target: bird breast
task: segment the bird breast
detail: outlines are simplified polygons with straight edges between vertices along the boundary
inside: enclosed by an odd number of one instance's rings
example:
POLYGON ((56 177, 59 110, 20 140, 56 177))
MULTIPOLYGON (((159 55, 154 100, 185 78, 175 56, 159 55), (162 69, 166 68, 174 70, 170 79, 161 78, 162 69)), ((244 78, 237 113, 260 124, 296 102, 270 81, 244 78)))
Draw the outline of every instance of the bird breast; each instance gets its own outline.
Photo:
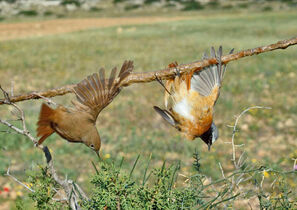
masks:
POLYGON ((187 138, 192 139, 201 135, 210 128, 212 121, 213 110, 212 103, 208 99, 208 97, 202 96, 197 92, 190 89, 184 96, 176 95, 180 93, 175 92, 175 99, 181 99, 179 100, 175 100, 172 109, 175 119, 179 122, 181 130, 186 134, 187 138))
POLYGON ((55 125, 54 130, 61 136, 69 141, 74 142, 82 142, 82 137, 86 135, 89 131, 89 130, 94 129, 94 123, 89 119, 91 119, 89 114, 85 112, 71 112, 68 110, 66 111, 62 109, 57 109, 54 120, 55 125))

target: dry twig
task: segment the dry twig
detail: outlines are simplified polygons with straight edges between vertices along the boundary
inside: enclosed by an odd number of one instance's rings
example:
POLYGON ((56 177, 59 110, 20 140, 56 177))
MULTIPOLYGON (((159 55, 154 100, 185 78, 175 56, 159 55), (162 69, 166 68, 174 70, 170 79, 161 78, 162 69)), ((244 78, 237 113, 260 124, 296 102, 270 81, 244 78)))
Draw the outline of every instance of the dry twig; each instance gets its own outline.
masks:
POLYGON ((232 145, 232 159, 231 159, 236 169, 238 169, 239 168, 241 164, 240 163, 242 158, 243 152, 242 155, 240 157, 238 162, 236 162, 236 146, 241 146, 239 145, 235 145, 234 141, 235 135, 235 134, 237 131, 237 125, 238 123, 240 118, 247 112, 252 109, 271 109, 270 107, 254 106, 252 107, 250 107, 241 112, 239 116, 236 119, 234 126, 229 126, 232 127, 233 127, 231 143, 232 145))
MULTIPOLYGON (((213 58, 211 59, 194 62, 189 64, 184 64, 174 67, 156 71, 141 73, 133 73, 126 78, 122 83, 122 86, 128 86, 135 83, 142 83, 151 82, 157 79, 161 80, 165 80, 174 77, 176 73, 176 68, 178 68, 181 75, 182 74, 194 71, 198 71, 207 66, 217 63, 216 59, 213 58)), ((279 49, 285 49, 290 46, 297 44, 297 37, 289 39, 280 41, 276 43, 265 46, 259 47, 252 49, 244 50, 237 53, 229 54, 222 57, 222 63, 226 64, 230 62, 244 57, 251 56, 279 49)), ((49 98, 60 95, 64 95, 73 92, 73 87, 76 85, 67 85, 62 87, 44 91, 36 91, 29 93, 12 97, 10 98, 11 102, 16 102, 33 99, 37 99, 41 96, 49 98)), ((5 100, 1 98, 0 105, 5 104, 5 100)))
MULTIPOLYGON (((52 157, 50 152, 47 146, 37 145, 38 140, 30 134, 31 133, 27 130, 24 113, 22 109, 10 100, 8 93, 0 86, 0 89, 3 93, 5 99, 4 100, 4 104, 10 105, 14 107, 17 111, 18 116, 22 123, 22 128, 19 128, 15 126, 7 121, 0 118, 0 122, 16 132, 17 133, 25 136, 32 141, 34 145, 38 148, 42 150, 46 158, 47 163, 47 167, 48 167, 52 178, 62 187, 66 194, 68 198, 55 199, 55 201, 59 201, 63 202, 68 201, 69 204, 71 208, 76 210, 80 208, 78 204, 78 201, 81 195, 84 199, 88 199, 86 195, 80 187, 71 180, 66 179, 64 180, 60 179, 54 167, 52 157)), ((34 192, 35 191, 30 188, 29 188, 10 174, 9 171, 9 167, 6 174, 6 175, 12 178, 17 182, 32 192, 34 192)))
POLYGON ((36 192, 34 190, 29 187, 25 184, 18 180, 17 178, 10 174, 10 169, 9 166, 5 175, 10 177, 19 184, 27 189, 32 192, 36 192))

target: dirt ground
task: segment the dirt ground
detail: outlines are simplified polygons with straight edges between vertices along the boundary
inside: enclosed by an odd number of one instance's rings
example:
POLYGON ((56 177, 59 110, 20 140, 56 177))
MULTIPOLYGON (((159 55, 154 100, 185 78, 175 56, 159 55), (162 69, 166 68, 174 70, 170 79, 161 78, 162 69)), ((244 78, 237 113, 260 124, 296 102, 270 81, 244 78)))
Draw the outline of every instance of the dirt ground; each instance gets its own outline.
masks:
POLYGON ((13 23, 0 23, 0 41, 16 39, 25 38, 36 36, 40 36, 58 34, 65 33, 82 30, 94 28, 106 27, 119 25, 142 24, 148 24, 152 23, 172 21, 186 19, 186 17, 173 17, 171 18, 167 17, 134 17, 130 18, 96 18, 74 19, 61 19, 42 21, 35 22, 13 23))

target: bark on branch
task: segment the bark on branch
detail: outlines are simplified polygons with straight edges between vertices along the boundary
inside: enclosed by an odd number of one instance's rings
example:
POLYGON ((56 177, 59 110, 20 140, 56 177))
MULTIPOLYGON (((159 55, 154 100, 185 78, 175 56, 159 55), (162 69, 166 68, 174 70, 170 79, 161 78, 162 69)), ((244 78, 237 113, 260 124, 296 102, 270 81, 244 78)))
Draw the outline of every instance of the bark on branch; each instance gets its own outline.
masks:
MULTIPOLYGON (((297 37, 296 37, 286 40, 279 41, 275 43, 265 46, 255 48, 241 51, 237 53, 226 55, 222 57, 222 63, 226 64, 230 62, 244 57, 251 56, 279 49, 285 49, 290 46, 297 44, 297 37)), ((176 69, 174 68, 168 68, 156 71, 140 73, 134 73, 129 76, 122 82, 122 86, 128 86, 135 83, 141 83, 150 82, 156 80, 156 75, 160 79, 165 80, 174 77, 176 69)), ((34 92, 24 94, 16 96, 10 98, 11 102, 16 102, 33 99, 38 99, 42 96, 48 98, 66 94, 71 93, 75 84, 71 85, 67 85, 62 87, 44 91, 34 92)), ((180 71, 181 74, 194 71, 198 71, 205 67, 210 65, 216 63, 216 59, 209 59, 186 64, 182 64, 177 67, 180 71)), ((0 105, 5 104, 5 99, 0 99, 0 105)))

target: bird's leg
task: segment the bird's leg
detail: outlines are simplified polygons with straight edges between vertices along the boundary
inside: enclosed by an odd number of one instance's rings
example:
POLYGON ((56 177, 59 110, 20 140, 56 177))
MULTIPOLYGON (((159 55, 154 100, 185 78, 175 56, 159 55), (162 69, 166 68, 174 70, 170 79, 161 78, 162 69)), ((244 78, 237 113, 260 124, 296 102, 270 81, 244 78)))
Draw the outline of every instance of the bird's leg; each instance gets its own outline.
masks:
POLYGON ((181 76, 179 68, 178 69, 176 65, 175 68, 175 73, 179 78, 181 76))
POLYGON ((178 67, 178 63, 176 61, 174 62, 169 64, 168 67, 171 68, 175 68, 175 72, 176 76, 180 77, 181 76, 179 68, 176 67, 178 67))
POLYGON ((171 95, 170 91, 168 90, 162 81, 162 79, 161 81, 155 73, 155 75, 156 81, 162 86, 169 95, 171 95))

